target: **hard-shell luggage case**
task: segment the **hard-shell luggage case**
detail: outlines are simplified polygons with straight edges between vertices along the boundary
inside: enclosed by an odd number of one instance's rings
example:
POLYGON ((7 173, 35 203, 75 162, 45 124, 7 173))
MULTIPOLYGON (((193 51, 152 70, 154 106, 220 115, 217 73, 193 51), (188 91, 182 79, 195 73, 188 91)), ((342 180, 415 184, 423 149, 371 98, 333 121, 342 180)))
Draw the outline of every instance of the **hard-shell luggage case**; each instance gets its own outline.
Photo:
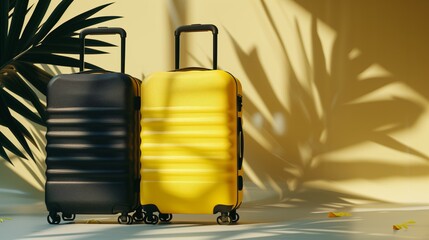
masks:
POLYGON ((74 220, 76 214, 121 214, 118 218, 118 222, 131 224, 133 220, 141 221, 143 217, 139 201, 140 159, 140 80, 124 74, 125 58, 125 44, 126 32, 120 28, 94 28, 83 30, 80 34, 82 51, 80 58, 81 62, 80 73, 74 74, 63 74, 54 77, 48 84, 47 105, 48 118, 47 123, 46 169, 45 202, 49 212, 48 219, 49 224, 59 224, 61 219, 58 213, 62 213, 63 220, 74 220), (84 68, 84 60, 85 38, 89 34, 119 34, 121 38, 121 73, 98 70, 82 72, 84 68), (133 217, 127 214, 137 210, 133 217))
POLYGON ((232 75, 222 70, 217 70, 217 39, 218 29, 213 25, 203 25, 199 24, 179 27, 175 30, 176 50, 176 71, 155 73, 142 82, 141 159, 141 204, 145 213, 144 222, 154 224, 160 220, 165 223, 172 219, 172 214, 212 214, 221 213, 217 220, 218 224, 227 224, 237 222, 240 217, 236 212, 242 202, 243 176, 242 162, 243 158, 242 101, 242 90, 240 82, 232 75), (213 70, 200 68, 179 69, 180 33, 194 31, 211 31, 213 35, 213 70), (159 212, 159 217, 153 213, 159 212))

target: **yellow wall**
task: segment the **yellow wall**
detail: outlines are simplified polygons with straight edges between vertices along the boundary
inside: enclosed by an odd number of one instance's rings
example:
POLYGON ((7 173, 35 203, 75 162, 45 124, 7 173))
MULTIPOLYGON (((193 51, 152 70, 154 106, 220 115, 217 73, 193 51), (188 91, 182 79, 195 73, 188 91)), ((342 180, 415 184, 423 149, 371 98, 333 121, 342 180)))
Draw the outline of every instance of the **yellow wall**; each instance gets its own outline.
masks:
MULTIPOLYGON (((196 23, 213 23, 219 27, 219 67, 231 72, 243 82, 245 112, 245 170, 247 175, 245 202, 263 199, 282 199, 294 204, 309 202, 321 205, 376 202, 415 203, 429 203, 429 133, 429 26, 429 1, 409 0, 260 0, 119 0, 99 14, 122 15, 122 19, 110 22, 109 26, 121 26, 128 31, 126 72, 137 77, 173 68, 173 31, 178 25, 196 23)), ((196 36, 183 35, 182 66, 211 66, 211 35, 207 33, 196 36)), ((77 11, 103 4, 104 0, 76 0, 64 18, 75 15, 77 11)), ((107 67, 118 63, 116 52, 108 57, 90 59, 107 67)))

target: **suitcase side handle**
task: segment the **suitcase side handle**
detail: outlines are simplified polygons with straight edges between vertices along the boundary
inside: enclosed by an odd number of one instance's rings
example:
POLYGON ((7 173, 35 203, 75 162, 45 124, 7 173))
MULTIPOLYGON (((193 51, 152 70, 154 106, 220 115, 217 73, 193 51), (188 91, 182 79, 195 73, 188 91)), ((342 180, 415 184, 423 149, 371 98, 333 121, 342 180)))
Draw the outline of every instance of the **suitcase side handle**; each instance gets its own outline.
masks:
POLYGON ((85 47, 85 37, 88 35, 112 35, 119 34, 121 38, 121 73, 125 73, 125 46, 126 32, 124 29, 116 27, 110 27, 112 28, 104 27, 101 27, 97 28, 88 28, 81 31, 79 36, 81 40, 80 62, 80 71, 84 70, 85 61, 84 63, 85 47))
POLYGON ((182 32, 194 32, 211 31, 213 34, 213 69, 216 70, 217 68, 217 49, 218 45, 217 41, 218 35, 218 29, 215 25, 211 24, 191 24, 193 25, 189 25, 179 26, 175 31, 175 70, 179 69, 180 51, 180 36, 182 32))
POLYGON ((240 170, 242 169, 244 154, 244 134, 242 125, 242 121, 241 117, 238 117, 237 121, 237 125, 238 139, 239 140, 238 145, 238 152, 237 156, 238 162, 238 170, 240 170))

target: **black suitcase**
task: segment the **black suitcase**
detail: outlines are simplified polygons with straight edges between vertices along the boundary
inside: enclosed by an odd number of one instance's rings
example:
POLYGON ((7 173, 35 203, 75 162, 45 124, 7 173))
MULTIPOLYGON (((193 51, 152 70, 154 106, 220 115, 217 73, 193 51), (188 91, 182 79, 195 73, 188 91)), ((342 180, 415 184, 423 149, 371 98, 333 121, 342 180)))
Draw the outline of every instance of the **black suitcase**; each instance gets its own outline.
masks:
POLYGON ((140 80, 124 74, 125 58, 125 44, 126 32, 120 28, 93 28, 83 30, 80 34, 82 51, 80 58, 81 62, 80 73, 74 74, 65 74, 56 76, 48 83, 47 106, 48 118, 47 122, 46 171, 45 201, 49 214, 47 218, 50 224, 59 224, 61 219, 58 213, 62 213, 62 220, 74 220, 76 214, 121 214, 118 218, 118 222, 131 224, 133 220, 138 221, 143 219, 139 198, 140 160, 140 80), (121 73, 97 70, 83 72, 84 62, 85 36, 89 34, 119 34, 121 38, 121 73), (138 210, 132 217, 128 213, 138 210))

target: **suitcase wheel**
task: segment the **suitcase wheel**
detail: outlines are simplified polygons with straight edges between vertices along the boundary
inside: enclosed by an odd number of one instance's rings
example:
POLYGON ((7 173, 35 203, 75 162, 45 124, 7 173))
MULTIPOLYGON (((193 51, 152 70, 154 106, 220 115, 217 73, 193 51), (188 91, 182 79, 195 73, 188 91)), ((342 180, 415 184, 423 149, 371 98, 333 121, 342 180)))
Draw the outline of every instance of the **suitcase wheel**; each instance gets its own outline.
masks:
POLYGON ((231 222, 234 223, 238 222, 239 218, 240 218, 238 213, 237 213, 234 211, 230 212, 230 214, 231 222))
POLYGON ((76 215, 74 214, 67 214, 63 213, 62 215, 62 219, 65 221, 71 221, 75 220, 76 215))
POLYGON ((144 212, 139 211, 137 210, 132 216, 134 221, 137 222, 142 222, 145 216, 144 212))
POLYGON ((61 218, 58 213, 54 212, 56 213, 51 213, 51 211, 47 217, 47 220, 49 224, 59 224, 61 220, 61 218))
POLYGON ((232 219, 231 218, 228 214, 228 212, 222 212, 220 217, 219 215, 217 218, 217 223, 220 225, 227 225, 232 223, 232 219))
POLYGON ((159 214, 159 219, 160 221, 165 223, 166 222, 170 222, 172 219, 173 215, 171 214, 159 214))
POLYGON ((127 215, 122 215, 118 217, 118 223, 121 224, 132 224, 133 222, 133 218, 131 216, 127 215))
POLYGON ((146 224, 157 224, 159 219, 158 216, 151 214, 153 213, 149 213, 143 218, 145 219, 143 219, 146 224))

